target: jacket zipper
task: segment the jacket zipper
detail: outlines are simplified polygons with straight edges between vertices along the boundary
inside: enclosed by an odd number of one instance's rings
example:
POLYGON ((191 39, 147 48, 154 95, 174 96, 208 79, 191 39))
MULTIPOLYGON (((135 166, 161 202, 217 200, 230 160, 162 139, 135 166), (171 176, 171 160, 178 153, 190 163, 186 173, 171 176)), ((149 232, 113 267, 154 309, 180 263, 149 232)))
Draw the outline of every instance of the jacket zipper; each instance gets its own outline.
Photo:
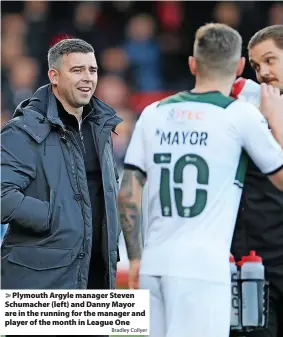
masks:
MULTIPOLYGON (((68 147, 71 149, 73 160, 72 166, 73 170, 74 177, 77 183, 78 190, 80 195, 82 199, 83 196, 78 179, 76 172, 78 171, 78 169, 76 161, 74 160, 75 158, 74 150, 72 146, 68 147)), ((81 204, 82 213, 84 222, 83 244, 83 253, 82 251, 79 255, 79 258, 82 259, 84 258, 86 249, 85 244, 85 214, 83 204, 83 200, 81 199, 80 204, 81 204)), ((81 154, 81 150, 76 141, 76 140, 71 131, 66 131, 70 136, 73 140, 75 145, 81 154)))
POLYGON ((82 144, 85 155, 86 154, 86 150, 85 148, 83 135, 81 131, 81 126, 84 120, 91 114, 93 110, 92 110, 80 121, 82 122, 78 122, 79 124, 79 134, 82 144))
MULTIPOLYGON (((79 253, 78 259, 82 259, 84 258, 86 249, 85 244, 85 214, 83 205, 83 201, 81 198, 81 203, 80 201, 81 206, 84 223, 83 242, 83 251, 79 253)), ((83 160, 83 155, 79 146, 72 132, 70 131, 66 131, 67 134, 69 134, 78 150, 83 160)), ((86 152, 84 144, 83 137, 81 130, 81 125, 82 123, 88 116, 92 111, 79 123, 79 131, 80 139, 81 139, 84 151, 86 154, 86 152)), ((71 152, 72 152, 73 162, 72 164, 74 169, 73 171, 78 171, 78 169, 77 164, 75 160, 74 161, 75 157, 73 146, 70 146, 71 152)), ((83 196, 78 179, 78 175, 74 172, 75 179, 77 183, 78 190, 81 197, 82 198, 83 196)))
POLYGON ((79 133, 83 148, 85 155, 86 153, 86 152, 85 148, 83 135, 81 131, 79 129, 79 133))

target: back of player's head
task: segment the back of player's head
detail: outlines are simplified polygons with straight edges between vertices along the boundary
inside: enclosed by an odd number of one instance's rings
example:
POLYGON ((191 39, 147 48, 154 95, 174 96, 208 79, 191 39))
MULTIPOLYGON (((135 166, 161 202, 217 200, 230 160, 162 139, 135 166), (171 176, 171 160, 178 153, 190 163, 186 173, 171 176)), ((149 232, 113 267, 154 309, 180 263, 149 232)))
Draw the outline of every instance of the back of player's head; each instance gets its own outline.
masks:
POLYGON ((260 43, 265 41, 268 40, 273 40, 273 41, 278 48, 283 50, 283 25, 271 25, 273 26, 269 26, 262 29, 256 33, 254 35, 251 39, 248 45, 248 49, 250 50, 251 49, 260 43))
POLYGON ((221 77, 226 78, 233 76, 237 70, 238 63, 241 58, 242 48, 242 39, 239 33, 234 29, 224 24, 216 23, 209 23, 199 28, 196 32, 194 46, 194 57, 196 61, 197 69, 197 74, 202 77, 210 77, 217 78, 221 77))

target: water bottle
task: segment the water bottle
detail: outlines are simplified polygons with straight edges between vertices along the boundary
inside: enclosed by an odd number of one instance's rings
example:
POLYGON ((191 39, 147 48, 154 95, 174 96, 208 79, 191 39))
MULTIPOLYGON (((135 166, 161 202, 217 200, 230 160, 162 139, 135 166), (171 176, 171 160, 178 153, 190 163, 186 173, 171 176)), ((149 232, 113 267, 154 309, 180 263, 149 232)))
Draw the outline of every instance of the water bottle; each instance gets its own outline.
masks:
POLYGON ((240 308, 240 302, 238 286, 238 280, 240 276, 240 272, 239 272, 233 256, 230 256, 229 260, 230 262, 231 283, 231 321, 230 323, 231 329, 240 329, 241 327, 241 318, 240 313, 241 315, 240 308))
POLYGON ((262 263, 262 258, 256 255, 256 251, 250 251, 250 255, 242 257, 241 265, 241 270, 240 275, 242 282, 242 321, 243 327, 258 327, 263 326, 264 315, 263 311, 264 307, 264 267, 262 263))
POLYGON ((261 97, 261 92, 260 85, 257 83, 249 79, 245 79, 241 77, 234 82, 231 93, 231 96, 240 100, 251 103, 252 104, 259 109, 260 105, 261 97))

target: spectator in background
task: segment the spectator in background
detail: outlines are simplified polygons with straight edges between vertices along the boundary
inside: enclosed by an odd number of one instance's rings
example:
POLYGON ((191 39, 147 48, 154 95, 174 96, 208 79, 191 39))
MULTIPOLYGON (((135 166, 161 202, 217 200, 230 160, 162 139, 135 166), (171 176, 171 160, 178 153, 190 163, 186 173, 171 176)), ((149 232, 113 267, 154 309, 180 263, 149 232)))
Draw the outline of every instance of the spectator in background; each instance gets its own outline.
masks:
POLYGON ((52 45, 58 41, 63 38, 69 37, 79 38, 89 42, 93 46, 95 46, 95 52, 97 55, 98 63, 99 65, 99 57, 101 52, 108 47, 111 43, 111 39, 106 29, 101 23, 101 16, 102 16, 100 3, 96 1, 94 2, 88 1, 78 2, 75 8, 73 19, 72 21, 68 18, 59 22, 54 26, 53 31, 53 37, 51 41, 52 45))
POLYGON ((110 105, 115 109, 122 109, 128 107, 128 103, 130 92, 128 87, 125 81, 119 77, 111 75, 107 75, 101 77, 98 84, 96 94, 100 99, 110 105))
MULTIPOLYGON (((248 42, 251 36, 258 30, 261 23, 259 23, 261 13, 258 13, 257 9, 252 6, 252 2, 250 2, 251 8, 245 8, 245 3, 249 2, 221 1, 216 3, 213 13, 213 19, 217 22, 226 24, 235 29, 239 32, 243 39, 243 56, 248 58, 247 47, 248 42), (250 20, 251 15, 253 15, 254 19, 250 20)), ((254 73, 250 67, 246 67, 244 74, 246 76, 249 78, 254 79, 254 73)))
POLYGON ((155 37, 155 24, 152 16, 145 14, 140 14, 131 18, 126 29, 126 34, 127 36, 123 46, 126 53, 131 63, 133 74, 133 83, 135 90, 143 91, 158 90, 162 89, 162 83, 160 61, 161 58, 159 45, 155 37))
POLYGON ((5 98, 5 103, 9 111, 14 111, 18 104, 19 104, 24 100, 31 97, 37 85, 37 81, 39 70, 37 62, 34 59, 22 56, 15 59, 13 65, 11 65, 7 80, 3 83, 3 94, 5 98))
POLYGON ((104 20, 109 24, 110 28, 110 33, 115 39, 118 45, 124 41, 125 27, 127 23, 137 10, 137 2, 133 1, 103 1, 101 4, 103 5, 104 11, 108 15, 104 15, 104 20))
POLYGON ((8 74, 11 67, 15 62, 16 59, 26 53, 25 37, 26 31, 26 24, 22 16, 18 14, 5 14, 2 19, 2 25, 1 62, 2 70, 1 74, 2 84, 7 78, 8 74))
MULTIPOLYGON (((184 33, 183 27, 184 17, 184 2, 180 1, 158 1, 155 3, 156 9, 156 15, 159 27, 159 42, 162 55, 162 62, 163 88, 166 90, 182 90, 185 88, 192 87, 194 80, 187 69, 187 59, 188 51, 187 46, 190 40, 191 40, 187 33, 184 33), (186 71, 188 76, 184 78, 184 71, 186 71), (189 84, 190 78, 191 77, 193 81, 189 84)), ((186 20, 190 20, 189 16, 186 16, 186 20)))
POLYGON ((136 121, 135 116, 131 110, 123 109, 117 109, 117 115, 123 119, 123 123, 118 125, 116 131, 119 136, 113 135, 113 148, 119 174, 121 178, 124 166, 124 160, 127 148, 129 144, 134 128, 136 121))
POLYGON ((21 38, 25 38, 27 30, 27 27, 25 19, 21 14, 11 13, 13 14, 6 14, 2 19, 2 32, 4 37, 7 38, 13 38, 16 36, 21 38))
POLYGON ((102 32, 97 31, 99 18, 101 14, 100 10, 100 6, 99 2, 79 2, 75 10, 73 21, 73 33, 76 37, 79 36, 89 41, 93 46, 97 39, 100 35, 101 37, 102 32))
POLYGON ((15 63, 16 59, 19 59, 25 52, 25 46, 24 41, 20 37, 16 36, 9 38, 5 36, 2 38, 1 49, 1 58, 2 68, 1 75, 2 83, 6 80, 7 80, 9 72, 13 64, 15 63))
POLYGON ((269 19, 269 25, 283 25, 283 4, 277 3, 275 4, 273 4, 269 10, 268 21, 269 19))
POLYGON ((40 66, 48 61, 46 59, 45 51, 48 47, 49 21, 49 3, 46 1, 25 1, 24 5, 23 16, 25 20, 27 27, 26 42, 28 49, 28 55, 36 59, 40 66))
POLYGON ((125 80, 129 77, 129 61, 127 56, 125 52, 122 48, 116 47, 112 47, 114 48, 109 48, 104 51, 101 56, 101 62, 102 71, 104 75, 112 75, 120 77, 125 80))
POLYGON ((225 2, 218 2, 215 7, 214 13, 214 17, 217 22, 226 24, 235 29, 239 29, 241 19, 241 15, 240 8, 238 4, 234 2, 229 2, 223 1, 225 2))
POLYGON ((120 175, 121 175, 123 166, 123 161, 124 157, 134 125, 135 120, 134 113, 129 108, 129 100, 130 92, 129 88, 126 83, 122 78, 111 75, 106 76, 102 76, 99 81, 96 92, 97 97, 104 101, 111 106, 117 111, 117 115, 123 119, 123 123, 119 124, 116 131, 119 136, 113 135, 113 141, 114 153, 120 175))

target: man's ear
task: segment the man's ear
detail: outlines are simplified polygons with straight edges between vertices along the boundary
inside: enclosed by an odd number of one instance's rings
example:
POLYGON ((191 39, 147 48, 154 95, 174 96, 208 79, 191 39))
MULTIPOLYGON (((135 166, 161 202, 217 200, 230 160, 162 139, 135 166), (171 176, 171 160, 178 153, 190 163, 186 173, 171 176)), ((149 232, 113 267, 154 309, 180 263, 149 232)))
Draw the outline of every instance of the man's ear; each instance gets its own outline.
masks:
POLYGON ((189 56, 188 61, 189 68, 193 76, 196 76, 197 74, 197 65, 196 60, 194 56, 189 56))
POLYGON ((57 70, 55 69, 49 69, 48 74, 49 79, 51 84, 53 85, 57 85, 58 83, 58 78, 59 74, 57 70))
POLYGON ((245 57, 241 57, 241 58, 238 63, 237 70, 237 76, 241 76, 244 70, 246 62, 246 58, 245 57))

